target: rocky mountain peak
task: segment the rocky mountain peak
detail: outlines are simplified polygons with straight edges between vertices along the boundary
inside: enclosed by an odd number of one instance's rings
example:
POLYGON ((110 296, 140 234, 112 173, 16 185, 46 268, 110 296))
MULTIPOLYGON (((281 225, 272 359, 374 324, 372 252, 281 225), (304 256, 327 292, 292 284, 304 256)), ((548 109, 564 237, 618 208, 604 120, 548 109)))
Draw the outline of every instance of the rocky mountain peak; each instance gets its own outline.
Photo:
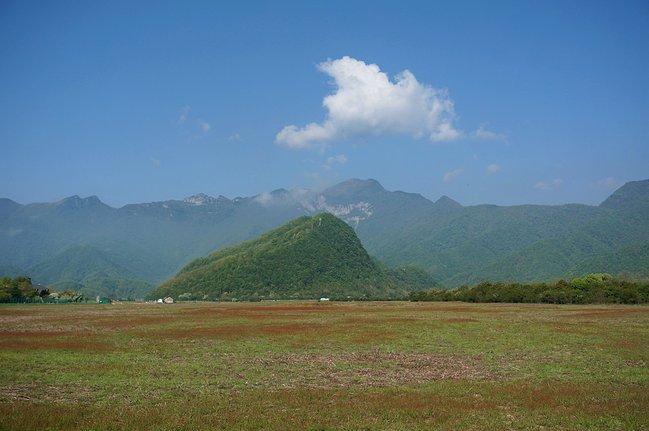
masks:
POLYGON ((89 208, 93 207, 106 206, 96 195, 94 195, 84 198, 82 198, 77 195, 72 195, 74 196, 67 197, 59 201, 54 204, 62 208, 89 208))
POLYGON ((219 202, 219 200, 228 199, 220 195, 217 199, 204 193, 200 193, 184 198, 183 202, 193 205, 198 205, 196 206, 204 205, 215 204, 219 202))

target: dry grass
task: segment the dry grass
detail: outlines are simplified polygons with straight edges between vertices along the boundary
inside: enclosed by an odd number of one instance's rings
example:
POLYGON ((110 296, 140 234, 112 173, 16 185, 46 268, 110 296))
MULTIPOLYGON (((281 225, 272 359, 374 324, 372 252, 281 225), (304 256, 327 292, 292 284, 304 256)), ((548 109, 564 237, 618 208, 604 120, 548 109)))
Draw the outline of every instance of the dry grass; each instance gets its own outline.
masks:
POLYGON ((579 311, 574 313, 570 313, 568 317, 575 318, 585 318, 583 317, 592 318, 610 318, 625 317, 634 315, 638 313, 646 313, 646 309, 642 307, 627 307, 623 308, 590 308, 584 311, 579 311))
POLYGON ((386 302, 356 303, 279 302, 227 304, 201 303, 162 305, 140 304, 0 307, 0 429, 539 429, 648 429, 649 381, 649 306, 578 306, 386 302))
POLYGON ((297 369, 303 370, 299 374, 293 373, 289 382, 281 386, 285 387, 306 387, 327 388, 356 386, 361 387, 383 387, 425 383, 439 380, 482 379, 495 379, 495 375, 484 367, 481 357, 466 357, 416 353, 386 353, 378 351, 371 352, 326 354, 291 354, 271 355, 261 358, 255 358, 244 363, 253 367, 259 367, 263 370, 281 370, 289 373, 297 369))
POLYGON ((183 339, 206 338, 228 339, 229 340, 277 335, 288 336, 299 334, 302 335, 323 335, 332 333, 335 329, 319 323, 288 323, 279 325, 271 324, 249 324, 229 325, 210 327, 174 328, 154 330, 145 332, 139 332, 138 335, 145 336, 151 336, 163 339, 183 339))
POLYGON ((0 331, 0 350, 50 350, 54 349, 59 350, 73 350, 93 352, 99 352, 112 350, 112 347, 108 344, 92 338, 92 333, 68 330, 59 330, 55 329, 51 331, 0 331))

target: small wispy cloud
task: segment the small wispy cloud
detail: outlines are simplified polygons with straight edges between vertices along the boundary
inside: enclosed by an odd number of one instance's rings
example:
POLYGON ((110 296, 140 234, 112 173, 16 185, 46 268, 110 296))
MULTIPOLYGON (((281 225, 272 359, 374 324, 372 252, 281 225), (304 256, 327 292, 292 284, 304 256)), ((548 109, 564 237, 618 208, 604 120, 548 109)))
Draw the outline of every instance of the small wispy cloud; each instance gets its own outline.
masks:
POLYGON ((263 206, 267 206, 291 203, 299 203, 304 204, 308 201, 311 192, 307 189, 295 188, 295 189, 270 192, 263 192, 255 196, 253 200, 257 203, 263 206))
POLYGON ((501 171, 501 166, 497 164, 491 164, 486 167, 486 172, 489 176, 490 175, 497 173, 501 171))
POLYGON ((533 188, 539 190, 553 190, 557 189, 562 186, 564 182, 563 179, 558 178, 550 181, 538 181, 538 182, 534 184, 533 188))
POLYGON ((326 159, 323 165, 323 169, 329 170, 333 167, 338 164, 339 165, 346 164, 348 160, 347 156, 344 154, 338 154, 340 155, 331 156, 326 159))
POLYGON ((254 197, 254 201, 258 203, 263 206, 268 206, 273 200, 273 198, 270 192, 263 192, 254 197))
POLYGON ((500 141, 505 143, 509 142, 508 141, 507 135, 503 133, 498 133, 487 129, 487 123, 481 124, 477 130, 473 132, 473 137, 478 140, 495 141, 500 141))
POLYGON ((239 133, 234 133, 228 137, 228 141, 235 142, 239 142, 241 141, 241 137, 239 133))
POLYGON ((211 128, 210 124, 204 120, 199 118, 199 119, 196 120, 198 127, 205 133, 209 132, 209 131, 211 128))
POLYGON ((207 135, 211 131, 211 126, 207 121, 202 118, 193 116, 191 106, 185 105, 179 110, 179 114, 177 118, 176 123, 179 128, 188 138, 189 142, 199 139, 207 135))
POLYGON ((619 188, 623 183, 615 178, 613 177, 608 177, 600 179, 596 183, 597 187, 601 189, 608 190, 613 190, 619 188))
POLYGON ((177 120, 177 124, 184 124, 188 119, 189 114, 192 108, 188 105, 184 105, 180 110, 179 116, 178 116, 177 120))
POLYGON ((150 161, 154 167, 160 167, 161 163, 162 162, 158 159, 153 157, 150 157, 150 161))
POLYGON ((448 183, 454 180, 460 175, 463 173, 463 169, 458 168, 454 170, 446 172, 443 176, 443 181, 444 183, 448 183))

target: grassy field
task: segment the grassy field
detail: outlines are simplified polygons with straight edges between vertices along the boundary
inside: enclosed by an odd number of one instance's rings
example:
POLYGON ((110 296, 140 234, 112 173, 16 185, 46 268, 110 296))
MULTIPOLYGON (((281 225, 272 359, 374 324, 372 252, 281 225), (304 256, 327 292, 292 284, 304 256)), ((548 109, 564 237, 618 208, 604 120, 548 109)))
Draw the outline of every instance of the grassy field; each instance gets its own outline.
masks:
POLYGON ((567 429, 649 429, 649 306, 572 306, 394 302, 344 303, 278 302, 270 303, 236 303, 80 305, 0 305, 0 429, 384 429, 399 430, 434 429, 567 429))

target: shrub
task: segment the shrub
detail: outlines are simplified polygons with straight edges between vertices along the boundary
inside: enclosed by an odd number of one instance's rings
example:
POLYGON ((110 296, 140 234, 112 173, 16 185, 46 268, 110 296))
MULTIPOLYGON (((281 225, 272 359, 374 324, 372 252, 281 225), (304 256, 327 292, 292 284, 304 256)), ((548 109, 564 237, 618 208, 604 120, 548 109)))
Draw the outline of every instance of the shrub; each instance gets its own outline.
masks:
POLYGON ((589 274, 569 281, 561 280, 554 283, 535 283, 531 284, 483 282, 472 287, 464 286, 451 290, 445 290, 435 289, 413 292, 409 296, 410 301, 448 301, 481 302, 536 303, 571 304, 596 303, 615 303, 636 304, 649 302, 649 282, 615 278, 607 274, 589 274))

